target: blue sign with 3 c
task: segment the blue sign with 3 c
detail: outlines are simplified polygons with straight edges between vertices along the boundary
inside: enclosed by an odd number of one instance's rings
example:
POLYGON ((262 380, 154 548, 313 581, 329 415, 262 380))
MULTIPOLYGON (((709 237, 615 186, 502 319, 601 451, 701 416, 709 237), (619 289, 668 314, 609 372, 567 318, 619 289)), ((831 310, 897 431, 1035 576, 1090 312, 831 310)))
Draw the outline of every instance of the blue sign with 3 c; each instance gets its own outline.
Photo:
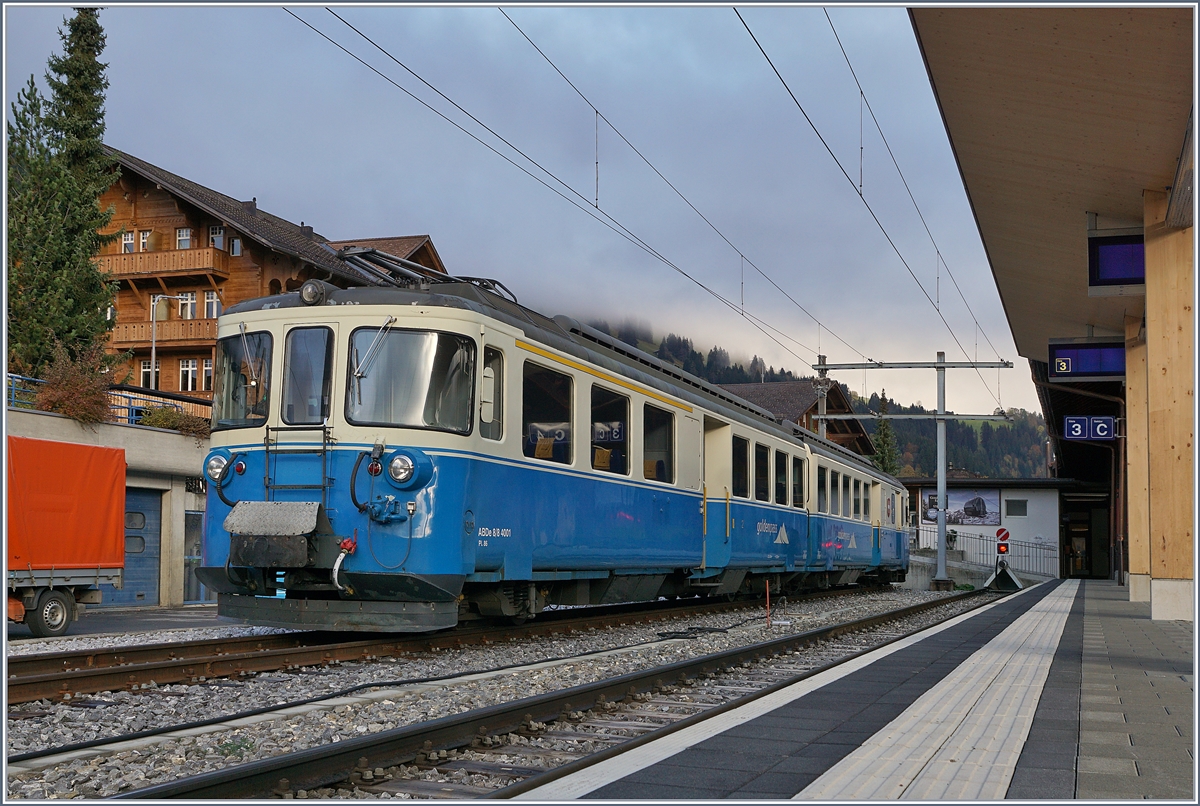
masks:
POLYGON ((1064 421, 1063 437, 1069 440, 1115 440, 1115 419, 1110 416, 1065 416, 1064 421))

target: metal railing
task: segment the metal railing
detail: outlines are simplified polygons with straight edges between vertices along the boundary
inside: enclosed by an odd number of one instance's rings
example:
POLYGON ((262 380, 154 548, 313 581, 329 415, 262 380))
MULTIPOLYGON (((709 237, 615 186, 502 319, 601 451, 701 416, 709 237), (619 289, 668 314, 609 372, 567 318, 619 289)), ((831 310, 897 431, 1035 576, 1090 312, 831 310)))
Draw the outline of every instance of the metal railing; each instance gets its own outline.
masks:
POLYGON ((30 409, 36 409, 37 388, 46 382, 39 379, 8 373, 6 394, 7 408, 30 409))
MULTIPOLYGON (((159 392, 149 389, 142 391, 134 387, 116 386, 107 391, 113 423, 139 424, 143 416, 151 409, 168 408, 205 418, 211 416, 211 401, 203 399, 190 399, 185 396, 159 392)), ((8 408, 23 409, 36 409, 37 389, 46 382, 39 379, 8 373, 7 378, 6 400, 8 408)))
MULTIPOLYGON (((1004 558, 1009 567, 1015 571, 1055 578, 1059 577, 1059 559, 1056 545, 1021 541, 1008 540, 1009 552, 1004 558)), ((947 528, 947 551, 962 552, 960 560, 958 556, 951 558, 958 561, 991 568, 996 564, 998 540, 994 532, 988 533, 966 530, 959 526, 947 528)), ((919 527, 908 529, 910 550, 937 550, 937 526, 923 524, 919 527)))

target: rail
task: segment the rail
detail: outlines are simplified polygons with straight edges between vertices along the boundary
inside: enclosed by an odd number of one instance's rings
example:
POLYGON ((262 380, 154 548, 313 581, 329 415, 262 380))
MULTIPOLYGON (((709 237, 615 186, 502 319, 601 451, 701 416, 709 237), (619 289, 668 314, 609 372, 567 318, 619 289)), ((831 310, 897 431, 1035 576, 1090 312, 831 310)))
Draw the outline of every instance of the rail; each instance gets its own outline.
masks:
MULTIPOLYGON (((1011 570, 1057 579, 1059 573, 1059 563, 1057 547, 1053 544, 1008 540, 1009 552, 1005 560, 1011 570)), ((998 540, 994 532, 982 532, 955 526, 947 529, 947 551, 961 552, 961 562, 991 568, 995 566, 998 540)), ((927 549, 937 551, 937 526, 923 526, 908 529, 910 550, 927 549)))

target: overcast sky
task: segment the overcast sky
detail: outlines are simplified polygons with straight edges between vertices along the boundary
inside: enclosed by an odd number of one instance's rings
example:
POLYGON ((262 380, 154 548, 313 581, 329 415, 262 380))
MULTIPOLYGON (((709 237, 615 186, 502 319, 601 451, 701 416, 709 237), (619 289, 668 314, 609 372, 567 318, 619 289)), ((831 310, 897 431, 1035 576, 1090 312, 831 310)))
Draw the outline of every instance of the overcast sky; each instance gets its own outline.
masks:
MULTIPOLYGON (((295 222, 304 221, 329 239, 429 234, 451 273, 498 278, 524 303, 545 313, 648 324, 657 338, 671 331, 691 338, 703 352, 718 343, 743 360, 756 353, 772 365, 808 374, 818 348, 833 361, 908 361, 966 357, 859 197, 860 151, 863 195, 971 358, 997 359, 983 335, 1015 369, 949 372, 947 405, 958 412, 986 413, 998 405, 1039 409, 1026 362, 1017 357, 905 8, 830 8, 833 23, 944 259, 983 328, 980 333, 950 281, 868 114, 860 127, 860 95, 822 8, 743 8, 742 15, 854 182, 847 181, 731 8, 507 8, 508 14, 597 108, 734 246, 727 244, 604 123, 599 122, 599 210, 698 281, 785 335, 773 340, 691 281, 516 168, 313 32, 281 7, 134 7, 105 8, 108 143, 152 163, 295 222), (823 324, 817 324, 739 257, 739 251, 823 324)), ((322 7, 290 6, 292 12, 583 206, 593 206, 597 192, 597 115, 496 8, 334 7, 348 22, 578 193, 557 184, 430 90, 322 7)), ((61 48, 57 32, 69 7, 5 7, 5 109, 32 72, 43 87, 46 58, 61 48)), ((886 390, 902 403, 936 403, 933 371, 835 372, 856 392, 886 390)))

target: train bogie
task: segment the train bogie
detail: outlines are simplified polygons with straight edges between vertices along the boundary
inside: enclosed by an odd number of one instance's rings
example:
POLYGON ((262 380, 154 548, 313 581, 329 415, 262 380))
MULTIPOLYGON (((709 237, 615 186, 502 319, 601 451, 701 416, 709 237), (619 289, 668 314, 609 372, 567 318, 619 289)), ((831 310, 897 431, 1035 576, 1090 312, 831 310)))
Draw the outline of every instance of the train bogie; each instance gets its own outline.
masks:
POLYGON ((323 289, 315 306, 296 293, 242 304, 227 311, 220 321, 212 453, 206 461, 209 493, 202 581, 219 592, 219 613, 251 623, 414 632, 449 627, 463 617, 529 618, 547 607, 645 600, 666 596, 725 596, 762 590, 770 579, 778 590, 843 583, 863 575, 896 580, 907 568, 907 547, 899 531, 899 485, 853 455, 790 424, 777 423, 755 407, 567 319, 548 320, 463 283, 439 293, 393 289, 323 289))

